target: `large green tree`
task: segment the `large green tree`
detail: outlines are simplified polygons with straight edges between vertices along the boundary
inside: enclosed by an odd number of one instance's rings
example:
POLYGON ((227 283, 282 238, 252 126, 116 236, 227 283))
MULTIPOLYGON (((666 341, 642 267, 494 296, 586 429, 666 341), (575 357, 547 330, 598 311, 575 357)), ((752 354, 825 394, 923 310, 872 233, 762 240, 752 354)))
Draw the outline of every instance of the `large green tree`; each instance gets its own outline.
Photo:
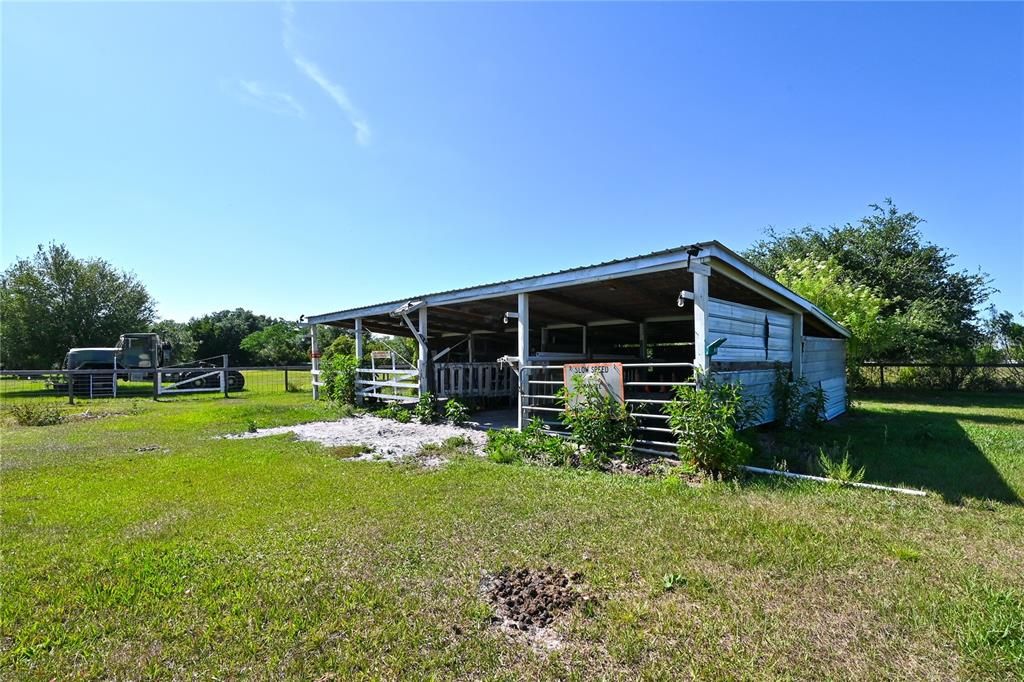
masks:
POLYGON ((197 345, 196 354, 201 359, 228 354, 230 363, 235 366, 245 366, 259 364, 259 360, 252 351, 240 348, 242 341, 249 335, 275 323, 278 320, 241 308, 230 310, 224 310, 204 315, 190 320, 187 326, 190 333, 197 345))
POLYGON ((310 347, 308 333, 296 327, 293 323, 277 322, 258 331, 251 333, 241 341, 240 348, 254 357, 259 364, 282 365, 288 365, 308 362, 310 347))
POLYGON ((987 273, 956 269, 953 253, 926 240, 921 229, 922 219, 911 212, 901 212, 888 198, 883 205, 872 205, 870 214, 855 223, 825 228, 806 227, 781 233, 772 229, 744 255, 765 272, 775 275, 799 258, 823 262, 831 259, 841 267, 839 280, 867 287, 886 301, 879 314, 891 321, 899 332, 885 350, 886 360, 968 360, 982 336, 978 310, 992 292, 987 273))
POLYGON ((121 333, 147 330, 155 315, 155 303, 145 287, 133 273, 120 270, 102 259, 75 258, 65 245, 52 243, 46 246, 40 245, 32 257, 18 259, 4 272, 0 284, 0 360, 6 368, 40 369, 58 366, 69 347, 113 346, 121 333))
POLYGON ((171 320, 162 320, 153 324, 150 330, 160 335, 161 339, 170 343, 172 347, 172 364, 178 364, 187 363, 196 359, 196 353, 198 344, 192 336, 188 323, 182 323, 171 320))

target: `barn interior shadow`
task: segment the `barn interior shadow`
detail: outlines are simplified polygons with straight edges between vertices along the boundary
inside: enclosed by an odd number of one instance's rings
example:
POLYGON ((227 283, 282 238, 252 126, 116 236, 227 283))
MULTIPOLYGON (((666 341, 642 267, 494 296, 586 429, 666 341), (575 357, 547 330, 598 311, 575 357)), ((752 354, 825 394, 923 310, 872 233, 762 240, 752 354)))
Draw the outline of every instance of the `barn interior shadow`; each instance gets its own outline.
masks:
POLYGON ((797 458, 790 470, 807 469, 808 459, 817 455, 817 444, 836 447, 841 451, 849 437, 850 461, 866 468, 864 482, 925 489, 940 494, 948 504, 961 504, 968 498, 997 501, 1022 506, 1022 500, 996 467, 974 443, 960 422, 970 421, 996 428, 1024 427, 1024 420, 1007 416, 991 415, 964 415, 926 411, 903 410, 890 412, 854 412, 822 428, 801 444, 803 456, 797 458))

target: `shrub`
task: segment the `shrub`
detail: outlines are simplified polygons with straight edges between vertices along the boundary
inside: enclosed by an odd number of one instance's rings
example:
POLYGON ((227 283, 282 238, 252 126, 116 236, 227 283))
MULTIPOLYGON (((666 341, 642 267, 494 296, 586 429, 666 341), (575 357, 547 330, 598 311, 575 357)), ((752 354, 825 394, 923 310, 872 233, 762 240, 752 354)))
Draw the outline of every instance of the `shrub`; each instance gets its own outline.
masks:
POLYGON ((337 354, 323 362, 321 366, 325 392, 329 399, 340 404, 355 404, 357 370, 359 366, 359 361, 355 356, 337 354))
POLYGON ((426 392, 421 394, 413 411, 413 413, 422 424, 432 424, 438 421, 439 416, 435 399, 433 393, 426 392))
POLYGON ((445 406, 445 418, 453 424, 461 424, 466 421, 468 414, 468 408, 462 403, 453 399, 449 399, 445 406))
POLYGON ((669 417, 669 426, 679 439, 679 455, 702 472, 724 474, 733 473, 741 465, 746 463, 754 453, 751 446, 740 439, 736 432, 755 421, 762 407, 757 403, 744 400, 741 385, 715 381, 709 376, 698 382, 699 387, 683 386, 676 387, 676 396, 663 409, 669 417))
POLYGON ((24 426, 49 426, 64 422, 64 415, 62 411, 54 402, 25 402, 16 404, 9 409, 17 424, 24 426))
POLYGON ((827 450, 823 448, 819 448, 818 466, 823 476, 840 484, 857 483, 862 482, 865 476, 865 467, 855 470, 849 459, 849 443, 841 449, 835 445, 827 450), (838 459, 841 451, 843 459, 838 459))
POLYGON ((825 396, 820 386, 811 386, 805 377, 793 378, 789 369, 777 364, 773 389, 773 397, 776 408, 776 421, 784 427, 802 429, 811 428, 821 423, 824 414, 825 396))
POLYGON ((396 403, 390 403, 389 405, 377 412, 377 415, 383 418, 387 418, 392 419, 401 423, 407 423, 411 421, 412 414, 400 405, 396 403))
POLYGON ((521 432, 511 428, 488 431, 485 451, 492 461, 505 464, 525 461, 554 466, 565 466, 573 463, 573 448, 561 438, 545 432, 542 420, 534 418, 521 432))
POLYGON ((610 396, 602 392, 596 380, 589 375, 573 375, 573 391, 562 389, 558 395, 566 410, 561 415, 561 421, 570 429, 571 439, 579 448, 581 464, 585 466, 605 466, 612 457, 632 458, 633 433, 635 428, 635 420, 624 403, 620 403, 610 396))

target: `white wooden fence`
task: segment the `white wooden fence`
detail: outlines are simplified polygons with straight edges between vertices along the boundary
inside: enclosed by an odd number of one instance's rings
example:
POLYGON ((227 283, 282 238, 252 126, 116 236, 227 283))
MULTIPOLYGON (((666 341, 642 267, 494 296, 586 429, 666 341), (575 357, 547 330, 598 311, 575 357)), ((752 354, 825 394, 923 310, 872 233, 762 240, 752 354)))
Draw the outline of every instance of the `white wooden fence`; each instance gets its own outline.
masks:
POLYGON ((438 398, 486 397, 515 396, 517 389, 516 378, 510 366, 494 362, 465 362, 461 363, 438 363, 434 364, 435 390, 438 398))

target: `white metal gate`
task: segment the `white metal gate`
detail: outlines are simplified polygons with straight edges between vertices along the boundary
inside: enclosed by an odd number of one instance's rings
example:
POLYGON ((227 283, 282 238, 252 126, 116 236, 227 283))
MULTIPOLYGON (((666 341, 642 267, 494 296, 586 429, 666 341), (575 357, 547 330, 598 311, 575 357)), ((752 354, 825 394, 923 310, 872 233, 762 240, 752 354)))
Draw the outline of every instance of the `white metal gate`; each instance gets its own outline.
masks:
MULTIPOLYGON (((659 455, 676 453, 677 444, 668 425, 668 416, 662 410, 663 405, 671 402, 676 386, 695 386, 694 377, 695 364, 690 363, 623 363, 625 401, 638 424, 634 451, 659 455)), ((557 417, 566 409, 559 404, 557 393, 564 385, 564 364, 545 364, 521 366, 520 372, 526 372, 524 383, 528 390, 520 396, 524 422, 532 418, 539 418, 552 433, 568 437, 568 430, 557 417)))

